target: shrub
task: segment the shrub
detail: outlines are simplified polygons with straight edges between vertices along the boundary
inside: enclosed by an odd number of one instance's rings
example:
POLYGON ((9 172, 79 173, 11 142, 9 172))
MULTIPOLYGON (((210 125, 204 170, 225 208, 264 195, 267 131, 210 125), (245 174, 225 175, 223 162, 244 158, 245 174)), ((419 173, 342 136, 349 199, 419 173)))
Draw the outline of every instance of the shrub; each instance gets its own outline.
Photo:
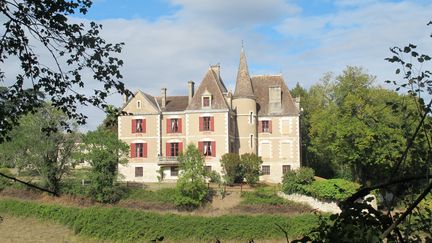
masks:
POLYGON ((331 179, 325 180, 313 181, 310 185, 304 186, 304 189, 306 194, 322 200, 333 200, 340 201, 345 199, 355 193, 360 186, 359 184, 343 179, 331 179))
POLYGON ((245 178, 247 183, 251 185, 256 184, 259 180, 260 170, 260 166, 263 162, 261 158, 255 154, 251 153, 241 154, 241 164, 243 169, 244 177, 245 178))
POLYGON ((297 170, 289 171, 284 175, 283 180, 283 191, 288 194, 297 193, 304 193, 304 186, 310 184, 314 179, 314 170, 311 168, 306 167, 302 167, 298 169, 297 170))
POLYGON ((222 167, 224 171, 224 179, 227 184, 231 185, 235 183, 239 183, 243 182, 244 174, 241 164, 240 156, 238 154, 232 153, 227 153, 222 156, 220 161, 222 167))
POLYGON ((190 144, 184 153, 179 156, 179 162, 181 173, 177 181, 175 202, 176 206, 183 208, 189 209, 199 207, 204 201, 208 193, 208 189, 205 180, 205 174, 203 157, 196 147, 192 144, 190 144))
POLYGON ((174 242, 214 241, 217 239, 225 241, 243 242, 252 240, 267 239, 281 240, 286 237, 277 224, 284 228, 291 239, 304 235, 318 225, 318 216, 313 214, 306 214, 289 217, 273 215, 252 216, 236 215, 229 215, 214 217, 187 216, 168 214, 163 215, 154 213, 112 207, 108 208, 104 207, 75 208, 44 204, 27 201, 9 200, 0 200, 0 213, 6 213, 16 216, 32 217, 52 221, 66 225, 73 229, 75 233, 104 240, 109 240, 115 242, 148 242, 163 237, 165 241, 174 242))
POLYGON ((220 184, 221 182, 221 178, 220 174, 216 171, 212 170, 213 171, 209 172, 207 176, 209 177, 209 180, 210 182, 220 184))

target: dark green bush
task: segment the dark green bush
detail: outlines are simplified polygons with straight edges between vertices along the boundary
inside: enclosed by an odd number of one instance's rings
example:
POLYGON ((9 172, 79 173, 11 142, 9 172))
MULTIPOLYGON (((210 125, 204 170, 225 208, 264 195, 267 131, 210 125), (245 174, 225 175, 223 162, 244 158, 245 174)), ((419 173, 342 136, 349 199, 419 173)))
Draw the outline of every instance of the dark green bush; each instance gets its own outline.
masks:
POLYGON ((283 191, 288 194, 297 193, 305 193, 304 189, 304 185, 308 185, 309 184, 314 180, 314 170, 311 168, 306 167, 302 167, 298 169, 297 170, 289 171, 284 175, 283 180, 283 191))
POLYGON ((275 224, 279 225, 285 229, 291 239, 304 235, 318 224, 318 216, 311 214, 307 214, 290 217, 278 216, 245 216, 231 215, 216 217, 207 217, 172 215, 167 214, 163 215, 152 213, 113 207, 109 208, 101 207, 79 208, 65 207, 18 200, 0 200, 0 213, 6 213, 17 216, 27 216, 57 222, 69 226, 77 233, 91 237, 118 242, 147 242, 163 236, 166 241, 174 241, 189 242, 193 241, 230 240, 240 242, 263 239, 284 239, 285 235, 275 224))
POLYGON ((322 180, 314 181, 309 185, 303 187, 306 194, 322 200, 333 200, 340 201, 345 199, 355 193, 360 186, 359 184, 343 179, 331 179, 327 180, 322 180))

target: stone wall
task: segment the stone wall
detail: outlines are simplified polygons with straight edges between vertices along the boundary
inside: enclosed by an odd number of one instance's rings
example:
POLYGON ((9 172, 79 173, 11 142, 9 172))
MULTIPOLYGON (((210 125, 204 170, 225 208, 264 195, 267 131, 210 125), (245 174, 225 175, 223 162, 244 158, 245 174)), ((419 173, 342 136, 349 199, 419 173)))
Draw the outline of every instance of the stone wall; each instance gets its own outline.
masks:
POLYGON ((312 197, 300 194, 290 194, 288 195, 282 192, 278 192, 278 196, 279 196, 285 199, 297 202, 306 204, 313 208, 314 209, 324 212, 333 213, 339 213, 342 211, 341 210, 335 202, 324 202, 312 197))

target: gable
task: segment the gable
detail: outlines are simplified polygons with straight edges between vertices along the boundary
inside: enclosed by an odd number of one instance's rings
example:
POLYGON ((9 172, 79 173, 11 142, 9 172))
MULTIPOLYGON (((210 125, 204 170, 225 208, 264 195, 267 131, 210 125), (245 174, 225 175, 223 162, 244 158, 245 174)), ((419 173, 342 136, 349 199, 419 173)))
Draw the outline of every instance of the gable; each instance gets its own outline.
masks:
POLYGON ((188 105, 187 110, 193 110, 210 109, 208 108, 202 108, 202 96, 207 94, 205 93, 210 93, 212 102, 211 103, 211 109, 228 109, 228 106, 224 97, 223 92, 225 85, 223 85, 222 80, 215 74, 213 70, 209 69, 196 91, 192 100, 190 104, 188 105))
POLYGON ((134 114, 137 113, 157 113, 159 110, 156 103, 155 98, 150 95, 144 93, 140 91, 135 92, 135 96, 131 98, 125 106, 124 105, 123 111, 134 114))
POLYGON ((281 93, 281 101, 280 114, 276 115, 298 115, 299 111, 296 106, 287 86, 281 75, 262 75, 258 76, 254 76, 251 78, 254 91, 258 105, 258 115, 270 115, 269 108, 270 103, 269 92, 269 88, 272 87, 279 86, 281 93))

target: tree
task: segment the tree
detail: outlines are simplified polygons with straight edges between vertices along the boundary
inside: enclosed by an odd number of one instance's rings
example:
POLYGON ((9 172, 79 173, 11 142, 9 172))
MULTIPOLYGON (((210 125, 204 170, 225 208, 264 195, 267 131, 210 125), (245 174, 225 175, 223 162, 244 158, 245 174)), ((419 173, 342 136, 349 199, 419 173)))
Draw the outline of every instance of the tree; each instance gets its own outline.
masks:
MULTIPOLYGON (((349 67, 341 75, 336 77, 331 89, 327 91, 321 108, 312 112, 310 118, 310 138, 311 144, 309 148, 318 161, 329 162, 338 176, 358 181, 363 184, 372 183, 381 181, 383 175, 389 175, 393 163, 399 155, 399 151, 405 147, 408 141, 407 134, 411 134, 415 128, 415 121, 418 116, 414 102, 406 97, 385 89, 372 86, 374 77, 365 73, 361 68, 349 67), (398 109, 389 104, 397 104, 398 109)), ((416 148, 412 153, 417 153, 416 160, 412 160, 403 168, 406 175, 414 175, 419 171, 424 171, 427 167, 426 162, 429 156, 427 152, 421 155, 418 151, 424 151, 426 143, 425 139, 419 138, 416 142, 416 148)))
MULTIPOLYGON (((53 106, 65 113, 69 119, 73 119, 79 124, 84 124, 87 117, 78 111, 78 105, 93 105, 103 109, 107 108, 105 101, 106 96, 113 91, 128 95, 132 95, 120 80, 122 76, 119 69, 124 62, 117 58, 116 54, 121 52, 122 44, 114 44, 108 43, 99 36, 102 26, 90 21, 89 27, 81 23, 72 23, 68 17, 77 13, 86 14, 92 3, 90 0, 49 0, 43 1, 25 0, 20 1, 12 0, 0 2, 0 14, 3 24, 0 46, 0 63, 13 65, 18 60, 16 67, 18 74, 6 73, 11 68, 1 68, 0 81, 10 81, 11 85, 0 88, 0 144, 6 139, 9 131, 18 124, 20 117, 41 107, 45 99, 49 100, 53 106), (88 95, 82 94, 86 87, 85 79, 94 79, 100 87, 95 88, 92 94, 88 95), (86 72, 89 76, 83 76, 86 72)), ((69 123, 61 122, 62 127, 70 130, 69 123)), ((58 128, 58 126, 45 128, 49 130, 58 128)))
POLYGON ((177 192, 175 200, 175 204, 179 207, 189 209, 199 207, 204 201, 208 195, 208 191, 207 186, 205 180, 206 173, 204 167, 204 160, 201 154, 195 145, 190 144, 184 152, 178 157, 180 169, 180 174, 178 179, 176 188, 177 192))
POLYGON ((259 180, 260 170, 261 165, 263 162, 261 157, 255 154, 251 153, 246 153, 241 155, 241 163, 246 181, 248 184, 252 185, 256 184, 259 180))
POLYGON ((226 183, 230 185, 236 183, 241 183, 243 182, 244 174, 241 164, 240 156, 238 154, 232 153, 228 153, 221 156, 220 162, 223 169, 224 176, 223 176, 226 183))
POLYGON ((91 169, 89 174, 89 178, 91 182, 89 191, 89 195, 94 199, 100 202, 109 203, 113 203, 120 199, 120 193, 119 188, 115 186, 118 174, 117 171, 118 163, 123 164, 127 163, 126 157, 130 147, 125 143, 118 139, 116 133, 102 127, 100 127, 95 131, 88 132, 83 138, 81 149, 81 151, 78 155, 78 158, 89 162, 91 169))
POLYGON ((1 144, 0 145, 0 152, 1 164, 16 168, 20 171, 24 170, 35 173, 41 177, 44 186, 55 193, 59 193, 60 183, 64 174, 68 172, 74 163, 72 157, 78 136, 77 133, 66 134, 59 131, 47 133, 43 131, 43 127, 50 127, 59 128, 62 124, 70 122, 65 114, 48 104, 46 104, 37 110, 35 114, 28 114, 20 119, 20 124, 7 134, 15 139, 1 144))

